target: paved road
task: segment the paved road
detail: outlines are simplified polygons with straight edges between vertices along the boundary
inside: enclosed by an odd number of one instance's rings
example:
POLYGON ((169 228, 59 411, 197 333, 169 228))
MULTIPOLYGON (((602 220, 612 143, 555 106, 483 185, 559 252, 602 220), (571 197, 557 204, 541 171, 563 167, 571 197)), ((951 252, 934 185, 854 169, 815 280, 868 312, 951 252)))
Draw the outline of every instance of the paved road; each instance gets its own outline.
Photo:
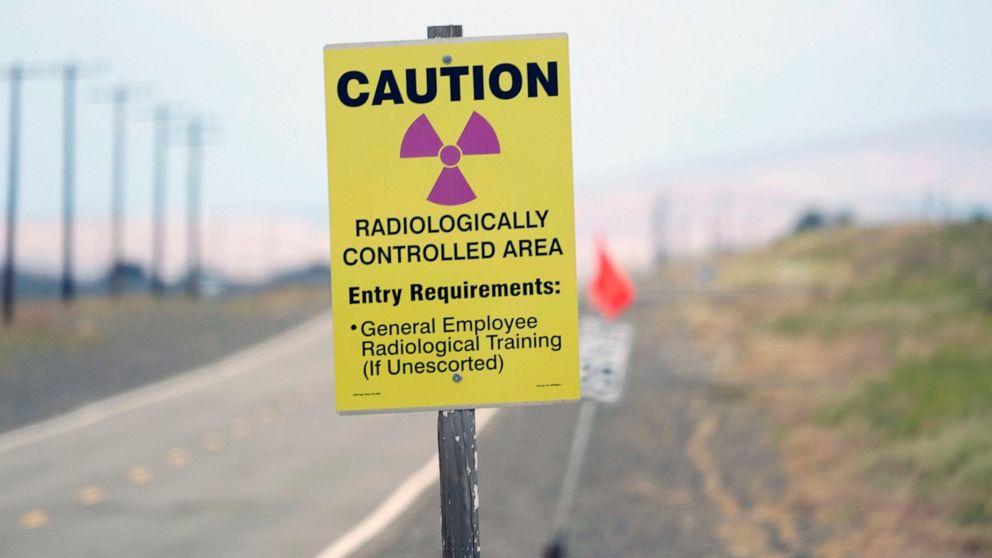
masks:
MULTIPOLYGON (((326 550, 404 486, 411 505, 350 557, 435 556, 439 554, 438 495, 429 475, 409 475, 434 470, 428 463, 435 453, 435 415, 430 413, 339 418, 333 413, 330 318, 326 316, 230 360, 31 429, 0 437, 0 556, 284 557, 341 558, 340 545, 326 550)), ((706 364, 677 325, 671 299, 663 297, 630 312, 638 330, 627 394, 622 403, 599 410, 570 527, 570 556, 611 557, 643 556, 792 558, 836 555, 818 551, 824 533, 783 503, 787 483, 774 442, 774 427, 738 393, 710 381, 706 364)), ((479 436, 482 540, 486 557, 538 557, 548 537, 575 420, 575 404, 503 409, 494 427, 479 436)))
POLYGON ((0 555, 6 558, 70 556, 213 557, 314 557, 374 509, 394 488, 435 453, 435 414, 428 413, 341 418, 333 413, 331 323, 325 315, 277 338, 219 363, 148 388, 99 403, 65 417, 0 437, 0 555))

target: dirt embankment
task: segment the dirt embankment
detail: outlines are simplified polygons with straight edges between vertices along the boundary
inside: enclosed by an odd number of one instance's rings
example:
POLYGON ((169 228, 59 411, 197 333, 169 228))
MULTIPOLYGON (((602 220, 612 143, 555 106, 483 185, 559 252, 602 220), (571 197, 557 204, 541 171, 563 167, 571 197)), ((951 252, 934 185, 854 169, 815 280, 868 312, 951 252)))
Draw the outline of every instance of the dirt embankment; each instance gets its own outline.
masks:
POLYGON ((808 510, 820 524, 835 526, 839 535, 818 550, 825 556, 936 557, 992 555, 992 224, 974 223, 944 226, 918 225, 866 229, 846 228, 802 234, 763 250, 721 258, 714 286, 701 290, 681 307, 695 339, 714 358, 718 380, 769 411, 779 425, 789 479, 789 502, 794 509, 808 510))

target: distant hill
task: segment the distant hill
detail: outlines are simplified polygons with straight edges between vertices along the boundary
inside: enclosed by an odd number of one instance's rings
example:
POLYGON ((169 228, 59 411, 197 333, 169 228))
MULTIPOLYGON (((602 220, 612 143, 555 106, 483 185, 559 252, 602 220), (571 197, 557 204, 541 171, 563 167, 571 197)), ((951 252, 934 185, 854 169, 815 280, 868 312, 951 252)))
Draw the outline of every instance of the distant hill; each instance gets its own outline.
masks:
MULTIPOLYGON (((17 273, 15 280, 15 291, 17 296, 21 298, 36 299, 40 300, 58 298, 61 293, 61 277, 36 272, 26 271, 17 273)), ((80 297, 107 291, 102 282, 86 281, 77 281, 75 285, 76 292, 80 297)))
MULTIPOLYGON (((327 264, 315 263, 281 271, 273 276, 259 281, 238 281, 227 277, 215 270, 207 269, 202 274, 203 291, 206 296, 217 296, 255 292, 294 286, 330 285, 330 270, 327 264)), ((16 294, 18 298, 37 300, 55 299, 61 297, 61 278, 49 274, 27 271, 18 273, 16 277, 16 294)), ((128 264, 125 271, 124 293, 140 293, 147 292, 149 288, 147 275, 140 265, 128 264)), ((101 277, 96 279, 76 280, 75 287, 77 296, 107 295, 109 291, 108 277, 101 277)), ((186 277, 182 276, 168 282, 166 286, 166 294, 180 294, 184 292, 186 277)))
POLYGON ((269 279, 266 283, 266 287, 277 288, 290 285, 330 285, 331 279, 330 269, 328 264, 320 263, 316 263, 310 265, 282 272, 269 279))

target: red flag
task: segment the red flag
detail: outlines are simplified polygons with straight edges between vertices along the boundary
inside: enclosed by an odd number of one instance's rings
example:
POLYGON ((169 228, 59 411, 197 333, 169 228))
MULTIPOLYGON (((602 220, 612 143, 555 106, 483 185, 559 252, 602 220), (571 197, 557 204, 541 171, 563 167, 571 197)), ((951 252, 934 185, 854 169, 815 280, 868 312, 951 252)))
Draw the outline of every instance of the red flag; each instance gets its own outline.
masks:
POLYGON ((615 265, 607 253, 604 243, 600 238, 597 242, 597 269, 595 275, 588 288, 588 296, 591 304, 605 316, 612 319, 620 315, 634 300, 635 292, 632 282, 622 269, 615 265))

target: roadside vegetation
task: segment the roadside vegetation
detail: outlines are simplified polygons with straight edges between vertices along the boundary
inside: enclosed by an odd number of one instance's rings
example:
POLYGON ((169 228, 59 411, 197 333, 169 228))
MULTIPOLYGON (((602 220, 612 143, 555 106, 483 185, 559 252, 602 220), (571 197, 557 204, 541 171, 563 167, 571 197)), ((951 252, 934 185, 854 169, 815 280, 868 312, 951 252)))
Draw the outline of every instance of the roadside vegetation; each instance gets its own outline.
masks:
POLYGON ((696 336, 715 358, 721 381, 739 386, 777 417, 793 486, 792 501, 828 523, 845 527, 833 550, 839 556, 923 556, 992 555, 992 225, 983 221, 942 226, 921 224, 866 228, 848 226, 802 231, 768 248, 720 259, 716 286, 697 295, 684 307, 696 336))

